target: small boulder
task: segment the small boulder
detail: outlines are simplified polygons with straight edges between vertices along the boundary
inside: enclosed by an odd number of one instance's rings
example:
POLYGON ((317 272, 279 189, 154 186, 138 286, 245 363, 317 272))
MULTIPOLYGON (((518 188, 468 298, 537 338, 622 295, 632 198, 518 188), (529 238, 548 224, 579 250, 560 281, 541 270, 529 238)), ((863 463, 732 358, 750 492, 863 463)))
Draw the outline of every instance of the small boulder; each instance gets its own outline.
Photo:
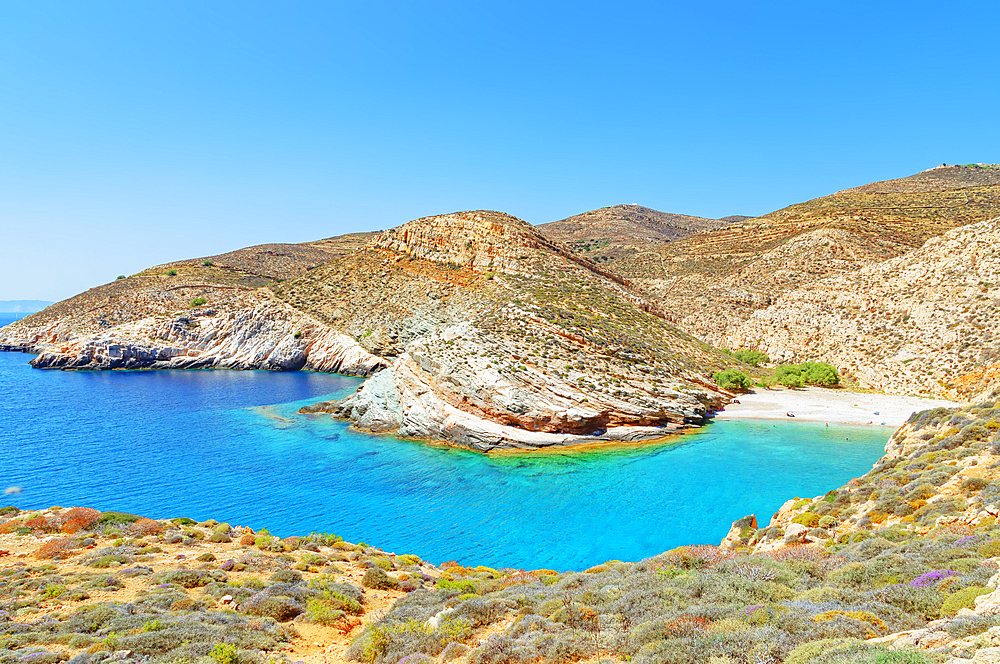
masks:
POLYGON ((810 529, 802 524, 792 523, 785 529, 784 542, 787 544, 804 543, 808 534, 810 529))

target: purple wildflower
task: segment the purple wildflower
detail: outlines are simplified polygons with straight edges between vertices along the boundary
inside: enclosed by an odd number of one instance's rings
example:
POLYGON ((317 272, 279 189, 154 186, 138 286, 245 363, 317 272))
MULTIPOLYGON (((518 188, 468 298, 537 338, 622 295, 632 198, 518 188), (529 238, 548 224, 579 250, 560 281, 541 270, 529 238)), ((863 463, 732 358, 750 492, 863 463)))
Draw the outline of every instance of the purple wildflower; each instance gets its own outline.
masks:
POLYGON ((932 570, 910 581, 907 585, 924 588, 928 588, 933 586, 940 581, 949 577, 958 575, 961 573, 951 570, 932 570))

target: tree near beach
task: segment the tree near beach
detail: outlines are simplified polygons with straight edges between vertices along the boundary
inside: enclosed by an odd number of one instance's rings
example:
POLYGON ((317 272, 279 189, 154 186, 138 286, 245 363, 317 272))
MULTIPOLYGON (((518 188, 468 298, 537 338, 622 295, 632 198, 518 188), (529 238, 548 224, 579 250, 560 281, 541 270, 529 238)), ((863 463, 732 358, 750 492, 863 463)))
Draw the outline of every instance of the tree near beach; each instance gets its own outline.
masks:
POLYGON ((717 385, 723 389, 731 391, 746 391, 753 385, 753 381, 744 373, 736 369, 727 369, 713 374, 713 379, 717 385))
POLYGON ((782 385, 791 388, 797 388, 807 384, 831 387, 839 384, 840 380, 839 373, 836 368, 825 362, 806 362, 796 365, 779 365, 775 372, 775 380, 782 385))

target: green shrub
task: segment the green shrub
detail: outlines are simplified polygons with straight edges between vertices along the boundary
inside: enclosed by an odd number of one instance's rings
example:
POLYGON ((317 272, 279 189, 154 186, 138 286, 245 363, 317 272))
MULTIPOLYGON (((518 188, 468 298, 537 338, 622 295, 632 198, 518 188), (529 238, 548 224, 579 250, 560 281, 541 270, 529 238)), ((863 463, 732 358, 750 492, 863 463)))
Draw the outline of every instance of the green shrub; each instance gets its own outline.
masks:
POLYGON ((742 372, 736 369, 728 369, 713 374, 713 379, 717 385, 723 389, 731 391, 744 391, 753 386, 753 381, 742 372))
POLYGON ((969 477, 962 482, 961 489, 968 492, 977 491, 981 490, 990 484, 990 481, 984 478, 976 477, 969 477))
POLYGON ((991 592, 991 589, 977 586, 972 586, 957 591, 948 595, 944 600, 941 609, 941 616, 953 616, 962 608, 974 608, 974 602, 976 597, 991 592))
POLYGON ((394 566, 392 562, 386 558, 380 557, 376 557, 371 560, 376 566, 384 570, 389 571, 394 569, 394 566))
POLYGON ((246 614, 273 618, 279 622, 285 622, 293 619, 303 612, 302 608, 290 599, 283 597, 267 597, 251 603, 246 610, 246 614))
POLYGON ((112 511, 108 511, 102 513, 95 525, 123 525, 135 523, 143 517, 127 513, 112 511))
POLYGON ((266 528, 265 528, 258 531, 255 538, 254 545, 262 549, 267 549, 275 541, 275 537, 272 536, 266 528))
POLYGON ((118 275, 116 278, 116 280, 122 280, 126 279, 125 275, 118 275))
POLYGON ((804 382, 798 365, 779 365, 775 372, 775 378, 779 384, 791 388, 799 388, 803 386, 804 382))
POLYGON ((769 362, 769 357, 765 354, 758 350, 741 349, 735 351, 732 353, 735 358, 745 363, 756 367, 762 364, 769 362))
POLYGON ((190 303, 190 307, 195 307, 203 305, 207 302, 207 299, 203 297, 197 297, 192 299, 190 303))
POLYGON ((839 374, 836 368, 825 362, 807 362, 800 365, 802 371, 803 379, 807 384, 818 385, 829 387, 839 384, 840 380, 839 374))
POLYGON ((335 624, 345 616, 345 611, 334 608, 331 604, 317 598, 312 598, 307 601, 306 617, 309 621, 326 626, 330 626, 335 624))
POLYGON ((368 568, 362 579, 362 587, 384 590, 394 589, 398 587, 398 582, 393 578, 388 576, 384 570, 378 567, 368 568))
POLYGON ((202 262, 202 266, 209 267, 215 266, 213 262, 209 260, 205 260, 202 262))
POLYGON ((45 599, 54 599, 59 597, 66 593, 68 589, 65 585, 51 584, 44 589, 42 594, 45 599))
POLYGON ((178 274, 177 270, 173 269, 171 269, 166 272, 167 277, 168 276, 175 276, 178 274))
POLYGON ((812 512, 805 512, 792 519, 792 523, 800 524, 812 528, 817 527, 820 523, 821 519, 819 515, 812 512))
POLYGON ((217 664, 237 664, 238 660, 238 649, 234 644, 220 642, 215 644, 208 654, 217 664))
POLYGON ((805 384, 826 386, 831 387, 839 384, 840 380, 839 374, 836 368, 826 362, 806 362, 798 365, 780 365, 776 368, 775 375, 777 382, 788 387, 800 387, 805 384))

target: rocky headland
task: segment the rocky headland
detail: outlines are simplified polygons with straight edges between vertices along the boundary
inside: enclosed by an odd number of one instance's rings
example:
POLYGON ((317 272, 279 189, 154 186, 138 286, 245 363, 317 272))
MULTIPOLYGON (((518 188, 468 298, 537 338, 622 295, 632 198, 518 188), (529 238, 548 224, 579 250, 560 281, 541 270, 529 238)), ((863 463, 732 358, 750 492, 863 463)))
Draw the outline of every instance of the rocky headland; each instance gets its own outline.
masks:
POLYGON ((358 428, 456 444, 478 449, 546 447, 600 441, 657 438, 703 422, 730 397, 703 376, 735 361, 668 324, 657 302, 629 282, 540 234, 534 227, 507 214, 479 211, 420 219, 370 238, 347 251, 335 253, 336 238, 308 246, 266 245, 219 256, 168 264, 98 287, 12 324, 0 332, 0 348, 37 353, 32 366, 63 369, 218 368, 333 371, 373 378, 344 403, 318 405, 310 410, 351 418, 358 428))

